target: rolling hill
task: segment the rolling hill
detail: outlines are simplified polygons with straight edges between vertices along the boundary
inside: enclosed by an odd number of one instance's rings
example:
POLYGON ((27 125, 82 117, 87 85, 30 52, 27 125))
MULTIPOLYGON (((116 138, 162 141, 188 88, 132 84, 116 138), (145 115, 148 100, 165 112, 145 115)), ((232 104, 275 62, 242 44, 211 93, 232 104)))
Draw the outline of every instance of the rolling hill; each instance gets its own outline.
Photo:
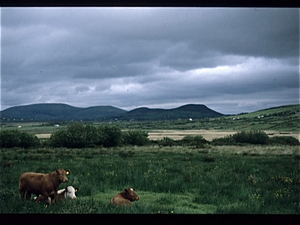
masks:
POLYGON ((37 104, 21 106, 12 107, 1 111, 1 120, 14 120, 12 119, 19 120, 32 120, 39 121, 60 120, 60 121, 67 120, 65 121, 72 120, 88 120, 103 119, 107 117, 114 117, 127 111, 121 109, 110 106, 98 106, 85 108, 81 108, 75 107, 65 104, 60 104, 50 103, 48 104, 37 104))
POLYGON ((197 118, 197 119, 209 117, 219 117, 224 115, 210 109, 204 105, 196 104, 189 104, 177 108, 171 109, 151 109, 143 107, 144 108, 138 108, 130 111, 121 115, 119 119, 123 119, 146 120, 158 120, 167 119, 171 120, 178 119, 184 119, 193 118, 193 119, 197 118))
POLYGON ((138 108, 130 111, 126 111, 112 106, 98 106, 83 108, 74 107, 66 104, 52 103, 44 104, 37 104, 12 107, 1 111, 1 121, 14 120, 19 120, 50 121, 59 120, 59 121, 82 120, 86 121, 91 120, 117 119, 122 120, 169 120, 189 118, 219 117, 224 115, 210 109, 204 105, 191 104, 172 109, 160 109, 138 108))

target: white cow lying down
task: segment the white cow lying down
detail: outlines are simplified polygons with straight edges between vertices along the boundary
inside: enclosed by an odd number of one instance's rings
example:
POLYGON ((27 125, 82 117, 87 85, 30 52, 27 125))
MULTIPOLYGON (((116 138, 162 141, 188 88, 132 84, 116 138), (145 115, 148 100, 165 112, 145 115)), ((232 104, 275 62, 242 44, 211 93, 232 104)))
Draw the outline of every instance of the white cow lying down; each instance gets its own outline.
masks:
MULTIPOLYGON (((76 192, 77 192, 79 188, 75 188, 72 186, 68 186, 67 188, 63 189, 57 191, 57 195, 55 196, 55 200, 56 200, 60 201, 58 200, 69 199, 76 199, 75 191, 76 192)), ((34 197, 34 201, 39 202, 44 199, 42 195, 38 195, 40 196, 34 197)), ((49 202, 49 203, 51 202, 51 198, 49 197, 48 196, 49 202)))

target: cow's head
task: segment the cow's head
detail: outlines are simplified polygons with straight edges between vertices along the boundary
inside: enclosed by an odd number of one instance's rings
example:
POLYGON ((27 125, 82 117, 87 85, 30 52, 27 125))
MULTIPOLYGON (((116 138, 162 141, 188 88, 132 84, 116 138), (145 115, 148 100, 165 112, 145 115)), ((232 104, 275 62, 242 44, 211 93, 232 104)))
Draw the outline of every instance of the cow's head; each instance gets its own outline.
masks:
POLYGON ((125 189, 126 196, 128 200, 133 201, 137 200, 137 202, 140 198, 139 196, 135 191, 135 189, 129 188, 127 189, 125 189))
POLYGON ((68 178, 65 176, 70 173, 70 170, 66 170, 65 172, 65 170, 61 168, 61 169, 56 170, 56 172, 59 176, 59 181, 64 183, 67 182, 68 182, 68 178))
POLYGON ((77 193, 78 189, 79 188, 75 188, 72 186, 67 186, 69 187, 65 188, 65 198, 71 199, 75 199, 77 198, 75 194, 76 191, 77 193))

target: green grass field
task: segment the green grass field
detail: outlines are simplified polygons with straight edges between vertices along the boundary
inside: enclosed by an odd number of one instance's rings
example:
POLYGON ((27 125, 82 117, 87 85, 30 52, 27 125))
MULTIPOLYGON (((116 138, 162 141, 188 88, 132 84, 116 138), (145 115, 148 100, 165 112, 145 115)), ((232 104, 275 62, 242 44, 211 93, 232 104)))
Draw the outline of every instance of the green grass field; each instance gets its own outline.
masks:
POLYGON ((300 210, 299 199, 300 186, 299 179, 299 146, 213 146, 205 148, 171 147, 150 146, 146 147, 95 148, 77 149, 55 148, 19 149, 1 149, 0 213, 105 213, 172 214, 226 214, 230 213, 247 214, 299 214, 300 210), (18 191, 19 176, 26 171, 49 173, 59 168, 70 169, 69 182, 60 185, 60 189, 70 185, 79 188, 76 200, 60 202, 52 206, 21 200, 18 191), (128 187, 135 188, 140 197, 140 201, 134 202, 131 208, 110 206, 109 201, 113 196, 128 187))

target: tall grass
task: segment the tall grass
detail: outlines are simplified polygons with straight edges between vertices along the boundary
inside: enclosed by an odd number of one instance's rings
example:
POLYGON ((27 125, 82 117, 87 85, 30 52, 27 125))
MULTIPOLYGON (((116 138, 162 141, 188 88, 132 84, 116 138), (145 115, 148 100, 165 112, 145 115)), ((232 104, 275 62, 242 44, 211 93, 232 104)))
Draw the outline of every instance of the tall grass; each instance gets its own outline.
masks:
MULTIPOLYGON (((139 147, 95 148, 76 149, 58 148, 18 149, 1 149, 0 213, 261 213, 276 214, 280 213, 299 214, 299 203, 299 158, 293 153, 279 155, 235 154, 241 150, 236 146, 229 147, 227 152, 216 152, 216 147, 205 152, 187 147, 139 147), (22 172, 28 171, 49 173, 60 167, 70 169, 69 182, 60 185, 60 189, 70 185, 79 188, 76 200, 61 202, 53 206, 47 206, 29 201, 22 201, 19 196, 18 187, 19 178, 22 172), (141 199, 130 208, 111 207, 108 203, 113 196, 128 187, 135 188, 141 199), (9 162, 9 166, 4 166, 9 162)), ((244 146, 243 151, 248 148, 244 146)), ((249 146, 249 151, 253 148, 249 146)), ((268 148, 262 146, 261 149, 268 148)))

